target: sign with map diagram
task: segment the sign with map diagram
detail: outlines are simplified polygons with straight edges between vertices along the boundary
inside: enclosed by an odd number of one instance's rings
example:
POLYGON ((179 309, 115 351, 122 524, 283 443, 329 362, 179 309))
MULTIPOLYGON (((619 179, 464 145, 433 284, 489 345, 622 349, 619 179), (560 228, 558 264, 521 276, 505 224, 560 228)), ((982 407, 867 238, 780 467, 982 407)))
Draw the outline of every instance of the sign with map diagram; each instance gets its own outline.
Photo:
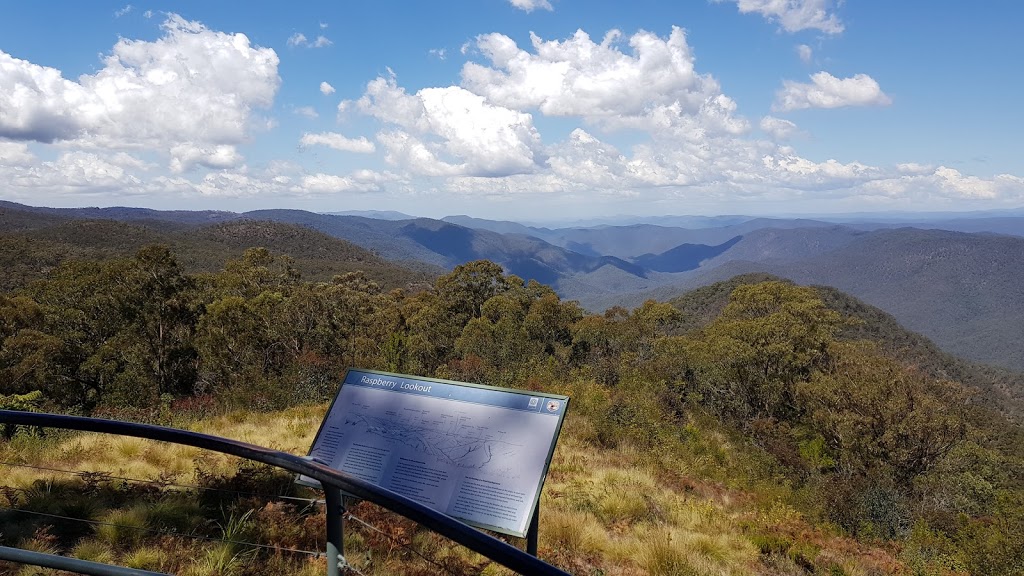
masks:
MULTIPOLYGON (((349 371, 317 434, 309 454, 312 459, 398 493, 471 525, 515 536, 525 536, 539 497, 568 403, 568 397, 555 395, 354 369, 349 371)), ((299 483, 320 486, 314 479, 299 477, 299 483)))

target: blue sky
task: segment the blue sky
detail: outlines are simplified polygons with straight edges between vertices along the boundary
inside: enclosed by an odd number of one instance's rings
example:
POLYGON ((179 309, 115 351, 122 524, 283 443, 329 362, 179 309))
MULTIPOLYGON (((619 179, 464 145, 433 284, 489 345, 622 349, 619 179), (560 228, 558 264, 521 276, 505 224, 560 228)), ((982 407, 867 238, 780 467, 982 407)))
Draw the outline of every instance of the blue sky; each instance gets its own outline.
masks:
POLYGON ((0 22, 0 199, 54 206, 132 205, 160 208, 241 210, 284 207, 321 211, 387 209, 433 217, 462 213, 486 218, 537 220, 636 214, 779 214, 1016 208, 1024 205, 1024 158, 1020 153, 1023 36, 1015 29, 1024 13, 1018 2, 835 2, 827 0, 610 1, 578 0, 468 0, 444 2, 221 3, 19 3, 7 6, 0 22))

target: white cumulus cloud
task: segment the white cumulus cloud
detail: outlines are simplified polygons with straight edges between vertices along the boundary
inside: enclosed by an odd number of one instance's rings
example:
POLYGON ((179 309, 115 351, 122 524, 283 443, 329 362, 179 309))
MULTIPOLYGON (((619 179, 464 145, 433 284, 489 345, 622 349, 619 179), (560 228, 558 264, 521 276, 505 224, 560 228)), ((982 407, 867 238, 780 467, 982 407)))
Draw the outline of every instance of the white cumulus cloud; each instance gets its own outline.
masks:
POLYGON ((28 144, 21 142, 12 142, 0 140, 0 165, 15 166, 26 166, 34 162, 36 158, 28 148, 28 144))
POLYGON ((521 10, 528 12, 538 9, 542 9, 552 11, 553 7, 548 0, 509 0, 512 6, 521 10))
POLYGON ((286 43, 290 47, 320 48, 333 45, 332 41, 323 35, 319 35, 312 41, 302 33, 298 32, 293 34, 288 38, 286 43))
POLYGON ((532 52, 520 48, 514 40, 501 34, 487 34, 476 38, 476 49, 491 62, 488 66, 469 61, 462 69, 462 86, 496 104, 515 109, 533 108, 548 116, 577 116, 610 129, 623 128, 648 130, 665 136, 678 137, 702 131, 740 133, 748 128, 746 120, 734 116, 735 102, 721 92, 719 84, 712 76, 696 72, 694 58, 682 28, 674 27, 666 40, 650 32, 640 31, 628 38, 629 52, 621 51, 622 35, 619 30, 610 30, 598 44, 580 29, 570 39, 546 41, 531 33, 532 52))
POLYGON ((381 190, 383 184, 396 180, 395 176, 389 173, 384 173, 368 170, 359 170, 345 176, 320 173, 305 176, 301 179, 301 184, 293 188, 293 192, 301 192, 317 194, 332 194, 350 192, 377 192, 381 190))
POLYGON ((373 142, 362 136, 356 139, 348 138, 340 134, 332 132, 326 132, 322 133, 304 133, 300 140, 301 147, 324 146, 337 150, 358 153, 371 153, 375 152, 376 148, 373 142))
POLYGON ((436 151, 440 147, 436 145, 429 146, 418 138, 402 130, 390 130, 377 133, 376 139, 385 148, 385 160, 389 163, 408 171, 413 174, 423 176, 452 176, 460 174, 464 171, 463 167, 439 159, 436 151))
POLYGON ((1007 174, 999 175, 992 179, 984 179, 974 176, 964 175, 955 169, 941 166, 935 170, 933 175, 942 189, 962 197, 970 198, 993 199, 998 197, 1006 187, 1015 187, 1019 190, 1024 184, 1024 178, 1017 177, 1007 174))
POLYGON ((877 81, 865 74, 858 74, 852 77, 840 79, 826 72, 822 71, 812 75, 810 83, 801 83, 793 81, 784 81, 782 89, 777 92, 775 101, 772 106, 772 111, 787 111, 811 108, 834 108, 850 106, 885 106, 891 104, 891 99, 881 89, 877 81))
POLYGON ((830 0, 713 0, 717 2, 730 1, 736 3, 741 14, 754 13, 760 14, 769 21, 776 22, 785 30, 791 33, 809 29, 814 29, 830 34, 838 34, 844 31, 844 26, 836 14, 832 10, 830 0))
POLYGON ((883 177, 887 173, 882 169, 857 162, 843 163, 833 159, 822 162, 816 162, 800 157, 795 154, 780 150, 776 156, 766 155, 763 159, 763 163, 771 176, 791 187, 823 190, 850 187, 883 177))
POLYGON ((0 163, 0 175, 17 197, 19 190, 30 198, 39 194, 97 194, 114 192, 120 194, 139 190, 142 186, 142 181, 123 167, 96 153, 80 151, 71 151, 60 154, 55 160, 20 166, 9 167, 4 163, 0 163))
POLYGON ((391 77, 377 78, 369 83, 364 94, 355 104, 362 113, 375 117, 391 127, 376 137, 386 150, 386 159, 394 163, 406 161, 411 168, 423 170, 427 173, 458 173, 468 175, 504 175, 534 171, 543 160, 540 137, 529 114, 487 102, 485 98, 459 87, 427 88, 410 95, 391 77), (425 169, 429 162, 436 163, 437 168, 425 169))
POLYGON ((319 88, 320 92, 324 95, 328 95, 332 94, 336 91, 334 87, 330 84, 325 81, 320 84, 319 88))
POLYGON ((0 51, 0 138, 46 142, 62 141, 84 146, 116 148, 151 148, 168 152, 176 145, 193 143, 199 146, 235 145, 246 141, 255 122, 253 109, 270 107, 280 82, 277 56, 272 49, 253 47, 245 35, 211 31, 202 25, 171 14, 163 24, 164 36, 152 42, 122 39, 117 42, 97 73, 82 75, 75 81, 65 79, 59 70, 20 60, 0 51))
POLYGON ((797 125, 791 121, 771 116, 766 116, 761 119, 759 126, 762 131, 768 134, 775 140, 784 140, 790 138, 799 131, 797 125))
POLYGON ((911 163, 899 165, 899 175, 867 182, 854 192, 866 195, 873 195, 893 201, 913 199, 918 205, 922 204, 955 206, 957 202, 984 202, 975 205, 988 205, 992 202, 998 202, 1010 206, 1017 205, 1024 200, 1024 178, 1009 174, 999 174, 990 178, 965 175, 955 169, 942 166, 936 168, 911 163))
POLYGON ((215 169, 233 168, 241 164, 243 160, 234 145, 223 145, 204 146, 191 143, 184 143, 172 146, 170 168, 172 172, 179 173, 186 171, 197 165, 215 169))
POLYGON ((796 50, 801 61, 805 63, 810 63, 813 57, 813 51, 810 46, 805 44, 801 44, 797 46, 796 50))
POLYGON ((568 140, 556 148, 549 161, 552 174, 558 177, 564 187, 572 183, 576 186, 599 190, 618 188, 627 188, 632 185, 628 159, 613 146, 604 142, 582 129, 577 128, 570 135, 568 140))

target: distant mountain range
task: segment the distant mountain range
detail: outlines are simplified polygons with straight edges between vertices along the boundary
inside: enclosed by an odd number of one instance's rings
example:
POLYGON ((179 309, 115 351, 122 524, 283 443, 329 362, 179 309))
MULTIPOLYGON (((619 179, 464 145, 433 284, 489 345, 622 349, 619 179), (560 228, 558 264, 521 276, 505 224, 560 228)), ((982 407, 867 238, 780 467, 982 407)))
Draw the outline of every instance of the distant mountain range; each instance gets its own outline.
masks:
POLYGON ((17 204, 0 203, 0 292, 22 287, 67 259, 105 259, 132 255, 144 246, 160 243, 171 246, 183 268, 190 272, 212 272, 222 269, 227 260, 238 257, 249 247, 264 247, 276 254, 289 256, 304 278, 312 280, 330 280, 333 276, 359 270, 387 289, 432 282, 445 269, 417 261, 390 262, 355 244, 305 227, 279 222, 251 220, 233 213, 212 213, 186 212, 159 212, 154 215, 129 209, 103 209, 97 219, 95 209, 71 211, 31 208, 23 211, 17 204), (167 221, 158 218, 167 215, 167 221))
POLYGON ((324 213, 330 215, 353 216, 367 217, 365 218, 388 220, 402 220, 415 219, 415 216, 410 215, 395 211, 359 210, 354 211, 330 212, 324 213))
POLYGON ((262 242, 270 246, 285 237, 296 238, 296 227, 319 231, 315 244, 338 238, 368 251, 366 257, 424 271, 440 271, 470 260, 489 259, 502 265, 508 272, 554 286, 564 298, 577 299, 592 311, 615 305, 637 305, 650 296, 664 301, 684 291, 750 272, 769 273, 799 282, 834 286, 894 315, 903 324, 926 335, 950 352, 978 361, 1024 369, 1024 287, 1024 215, 1004 213, 944 219, 923 216, 918 222, 856 220, 840 225, 822 220, 729 217, 666 217, 624 226, 548 228, 455 215, 441 220, 408 217, 396 212, 362 212, 358 215, 322 214, 296 210, 264 210, 245 213, 168 211, 127 208, 51 209, 0 202, 0 232, 59 243, 76 241, 69 220, 116 220, 136 226, 120 228, 123 242, 134 245, 150 238, 190 238, 233 250, 231 225, 243 221, 275 222, 283 228, 262 224, 243 243, 262 242), (665 225, 674 221, 691 223, 691 227, 665 225))
MULTIPOLYGON (((827 307, 857 321, 845 325, 842 330, 844 337, 868 340, 877 343, 891 355, 933 377, 952 380, 962 383, 974 391, 974 401, 995 408, 1006 416, 1018 422, 1024 421, 1024 373, 973 363, 942 351, 929 339, 904 327, 891 315, 835 288, 817 285, 817 293, 827 307)), ((668 301, 683 313, 685 324, 681 329, 688 331, 705 326, 720 314, 728 302, 729 296, 737 286, 781 279, 768 274, 755 273, 735 276, 728 280, 697 288, 668 301)))
POLYGON ((1024 276, 1024 237, 904 228, 866 232, 839 227, 817 229, 763 230, 747 235, 731 249, 705 262, 700 268, 651 290, 588 299, 589 306, 596 308, 617 305, 633 306, 648 298, 666 300, 683 291, 749 273, 767 273, 801 283, 832 286, 857 297, 892 314, 902 324, 929 337, 946 350, 962 357, 990 364, 1024 370, 1024 276))

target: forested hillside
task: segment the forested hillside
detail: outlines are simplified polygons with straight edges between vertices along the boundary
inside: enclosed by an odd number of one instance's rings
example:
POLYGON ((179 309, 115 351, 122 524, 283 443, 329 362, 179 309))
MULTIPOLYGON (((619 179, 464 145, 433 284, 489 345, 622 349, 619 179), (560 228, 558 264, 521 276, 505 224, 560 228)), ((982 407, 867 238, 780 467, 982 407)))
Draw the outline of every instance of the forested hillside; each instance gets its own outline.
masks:
MULTIPOLYGON (((445 221, 422 218, 388 220, 314 213, 300 210, 264 210, 245 213, 169 211, 123 208, 52 209, 0 202, 0 230, 10 239, 0 256, 10 273, 0 281, 0 288, 19 286, 36 271, 47 269, 67 254, 95 257, 127 255, 145 245, 157 242, 172 245, 186 271, 215 271, 225 255, 238 256, 247 245, 261 245, 292 257, 307 279, 323 280, 354 268, 334 261, 365 262, 361 269, 391 288, 435 276, 466 262, 485 259, 498 263, 506 272, 553 287, 562 298, 578 300, 588 311, 599 311, 617 305, 635 307, 647 299, 667 300, 684 291, 752 272, 768 273, 802 283, 834 286, 892 314, 903 325, 928 336, 947 352, 989 365, 1024 371, 1024 355, 1015 343, 1024 340, 1024 297, 1019 280, 1024 272, 1024 238, 1010 235, 976 234, 906 227, 892 229, 895 223, 857 222, 842 226, 814 220, 751 219, 722 226, 688 229, 646 225, 551 229, 457 217, 445 221), (369 263, 373 255, 398 264, 369 263)), ((991 219, 947 220, 949 226, 975 221, 982 230, 991 219)), ((1013 217, 997 220, 1007 226, 998 229, 1012 228, 1013 217)), ((942 221, 915 225, 942 226, 942 221)))
POLYGON ((764 272, 806 283, 834 286, 890 313, 908 328, 926 334, 947 351, 976 361, 1020 370, 1024 368, 1024 353, 1019 345, 1024 327, 1024 285, 1019 281, 1024 275, 1024 238, 904 228, 850 236, 833 250, 817 252, 802 258, 772 258, 761 261, 728 261, 702 272, 702 277, 691 282, 708 283, 751 272, 764 272))
MULTIPOLYGON (((101 260, 131 256, 144 247, 159 243, 171 247, 182 270, 187 273, 216 272, 223 267, 225 259, 239 257, 250 247, 264 247, 289 260, 288 264, 309 280, 328 280, 335 275, 360 270, 386 288, 405 287, 412 284, 431 281, 445 270, 420 262, 389 262, 357 245, 302 226, 237 217, 227 218, 221 212, 209 217, 196 213, 160 213, 165 219, 133 219, 129 221, 85 218, 77 211, 75 218, 55 209, 14 209, 0 205, 0 266, 5 272, 0 279, 0 289, 7 290, 23 287, 33 280, 41 278, 62 262, 69 260, 101 260)), ((84 212, 110 216, 123 213, 107 209, 84 212)), ((141 216, 149 216, 156 211, 139 211, 141 216)))
MULTIPOLYGON (((843 294, 766 278, 748 278, 710 287, 670 304, 649 301, 633 310, 618 308, 591 315, 538 282, 524 282, 488 260, 460 265, 425 288, 387 290, 358 270, 323 280, 305 279, 288 258, 264 248, 251 248, 213 272, 188 273, 167 245, 150 245, 127 257, 60 260, 25 285, 0 295, 0 400, 9 406, 155 421, 236 410, 267 412, 330 399, 346 367, 359 367, 569 394, 571 398, 569 433, 560 447, 549 516, 547 558, 577 573, 629 574, 816 573, 1021 574, 1024 559, 1024 444, 1020 428, 1000 413, 1000 390, 966 366, 934 354, 925 340, 898 332, 891 321, 843 294), (590 471, 585 461, 612 468, 590 471)), ((258 222, 205 229, 219 242, 241 246, 265 233, 258 222)), ((5 430, 4 458, 16 458, 35 431, 5 430)), ((41 525, 7 526, 2 531, 6 544, 38 538, 41 525)), ((49 540, 58 550, 76 547, 83 533, 58 531, 49 540)), ((114 541, 110 554, 121 555, 140 541, 114 541)), ((226 522, 242 510, 228 506, 209 522, 226 522)), ((483 569, 470 561, 461 570, 483 569)))

